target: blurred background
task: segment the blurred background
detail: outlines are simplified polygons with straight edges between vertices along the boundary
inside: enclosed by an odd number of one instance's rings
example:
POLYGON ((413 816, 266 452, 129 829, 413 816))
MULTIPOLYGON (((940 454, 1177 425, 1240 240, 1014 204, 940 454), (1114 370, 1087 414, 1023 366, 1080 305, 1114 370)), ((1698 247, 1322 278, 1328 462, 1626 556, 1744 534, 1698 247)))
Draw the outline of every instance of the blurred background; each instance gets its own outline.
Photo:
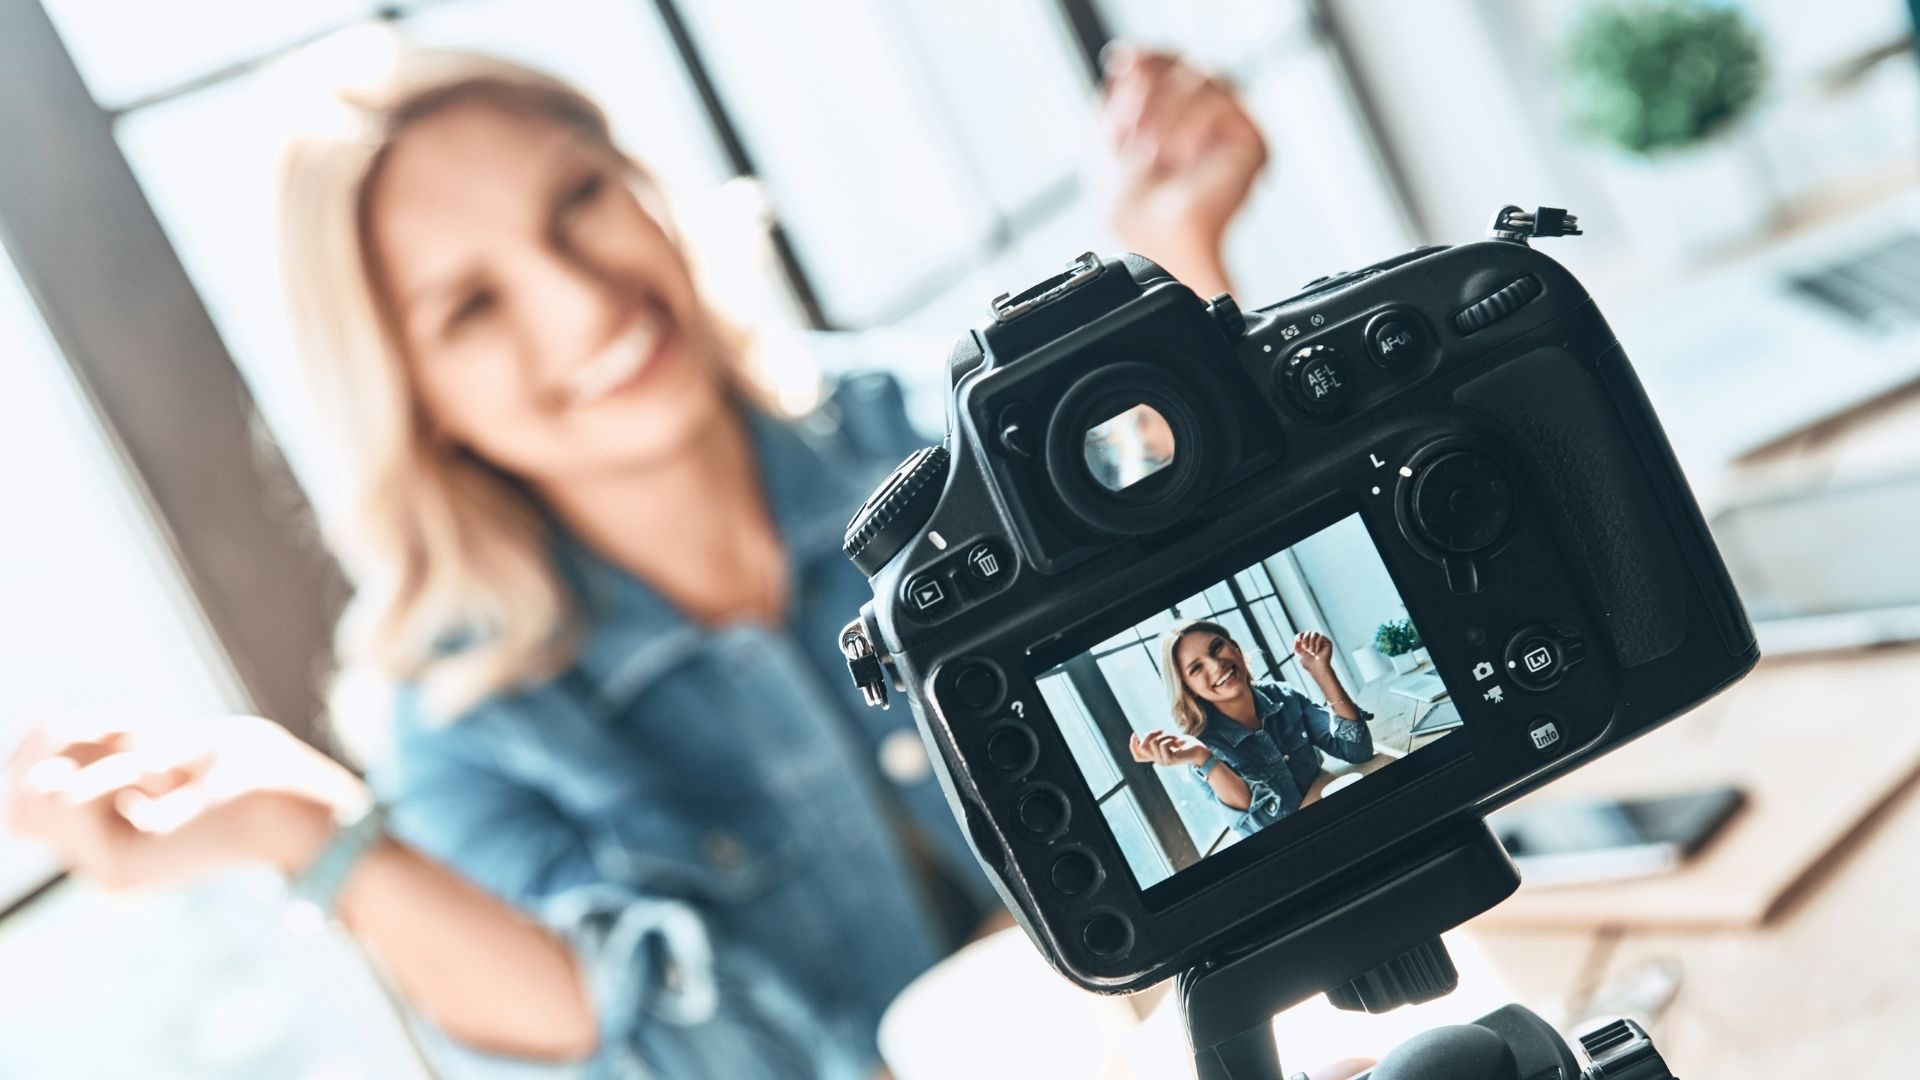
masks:
MULTIPOLYGON (((773 335, 875 330, 934 426, 946 347, 999 293, 1025 287, 1085 249, 1109 250, 1097 116, 1099 49, 1113 38, 1170 48, 1234 80, 1271 144, 1273 162, 1229 239, 1230 267, 1243 308, 1277 301, 1312 279, 1422 244, 1476 240, 1504 202, 1572 207, 1587 234, 1547 248, 1586 282, 1629 346, 1702 495, 1715 505, 1742 492, 1743 463, 1888 398, 1920 376, 1920 65, 1914 57, 1916 10, 1903 0, 1750 0, 1694 6, 1712 19, 1587 0, 685 0, 175 1, 0 0, 0 515, 0 746, 43 713, 137 701, 181 714, 255 710, 317 738, 317 689, 342 588, 310 530, 310 507, 329 498, 333 466, 302 400, 274 263, 271 209, 275 156, 289 134, 332 123, 326 88, 367 76, 399 42, 477 48, 532 62, 578 84, 607 107, 622 141, 663 179, 725 303, 773 335), (1653 78, 1675 62, 1697 78, 1653 78)), ((111 896, 56 879, 36 851, 0 833, 0 1076, 423 1076, 409 1037, 377 982, 337 939, 289 932, 260 882, 242 877, 165 895, 111 896)))

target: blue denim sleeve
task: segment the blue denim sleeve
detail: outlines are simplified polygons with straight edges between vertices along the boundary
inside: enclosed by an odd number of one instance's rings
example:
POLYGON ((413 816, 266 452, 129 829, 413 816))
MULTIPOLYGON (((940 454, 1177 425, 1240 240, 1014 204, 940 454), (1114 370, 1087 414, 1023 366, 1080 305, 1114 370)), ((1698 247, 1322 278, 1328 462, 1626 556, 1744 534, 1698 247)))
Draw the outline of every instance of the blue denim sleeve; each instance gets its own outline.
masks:
POLYGON ((1373 757, 1375 752, 1370 729, 1367 725, 1374 715, 1356 705, 1359 720, 1346 720, 1331 713, 1324 705, 1288 688, 1290 698, 1289 707, 1301 709, 1313 744, 1330 755, 1351 763, 1365 762, 1373 757))
MULTIPOLYGON (((532 915, 567 941, 576 954, 598 1021, 601 1045, 591 1065, 592 1075, 705 1075, 774 1080, 834 1072, 821 1067, 834 1055, 799 999, 743 955, 731 955, 713 939, 702 913, 685 901, 645 894, 602 873, 583 832, 538 790, 509 776, 496 762, 485 731, 463 729, 468 722, 434 726, 402 721, 391 758, 373 777, 376 789, 389 805, 394 835, 532 915)), ((461 1075, 485 1075, 484 1055, 462 1053, 461 1075)))

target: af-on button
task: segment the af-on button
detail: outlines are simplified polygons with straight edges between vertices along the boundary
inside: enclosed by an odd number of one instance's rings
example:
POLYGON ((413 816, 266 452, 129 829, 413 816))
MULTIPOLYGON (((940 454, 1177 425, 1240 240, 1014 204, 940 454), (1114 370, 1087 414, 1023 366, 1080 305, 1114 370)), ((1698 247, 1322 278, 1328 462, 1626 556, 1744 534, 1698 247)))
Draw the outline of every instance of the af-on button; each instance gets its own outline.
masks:
POLYGON ((1406 311, 1388 311, 1377 315, 1366 325, 1365 338, 1370 358, 1381 368, 1391 371, 1401 371, 1410 367, 1429 350, 1424 328, 1418 318, 1406 311))

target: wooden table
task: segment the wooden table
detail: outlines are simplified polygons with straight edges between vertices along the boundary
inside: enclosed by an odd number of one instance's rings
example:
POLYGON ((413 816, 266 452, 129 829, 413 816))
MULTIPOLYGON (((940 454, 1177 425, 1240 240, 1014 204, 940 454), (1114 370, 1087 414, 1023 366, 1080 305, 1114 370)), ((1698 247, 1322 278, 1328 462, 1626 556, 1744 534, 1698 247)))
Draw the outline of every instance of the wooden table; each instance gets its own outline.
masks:
MULTIPOLYGON (((1712 932, 1626 931, 1615 928, 1535 932, 1468 927, 1522 1000, 1550 1013, 1577 1016, 1635 979, 1656 983, 1662 964, 1678 972, 1678 989, 1651 1029, 1674 1071, 1688 1080, 1795 1080, 1851 1077, 1920 1078, 1920 888, 1920 797, 1911 786, 1882 807, 1767 923, 1757 930, 1712 932)), ((1907 465, 1920 469, 1920 387, 1915 387, 1735 464, 1719 490, 1734 491, 1776 483, 1782 476, 1837 478, 1907 465)), ((1783 661, 1797 665, 1826 665, 1835 674, 1831 708, 1869 711, 1885 724, 1920 724, 1920 650, 1878 655, 1783 661), (1911 692, 1858 701, 1849 695, 1848 664, 1902 664, 1911 692)), ((1809 777, 1807 798, 1818 799, 1822 785, 1846 783, 1843 776, 1809 777)), ((1769 660, 1751 678, 1767 679, 1769 660)))

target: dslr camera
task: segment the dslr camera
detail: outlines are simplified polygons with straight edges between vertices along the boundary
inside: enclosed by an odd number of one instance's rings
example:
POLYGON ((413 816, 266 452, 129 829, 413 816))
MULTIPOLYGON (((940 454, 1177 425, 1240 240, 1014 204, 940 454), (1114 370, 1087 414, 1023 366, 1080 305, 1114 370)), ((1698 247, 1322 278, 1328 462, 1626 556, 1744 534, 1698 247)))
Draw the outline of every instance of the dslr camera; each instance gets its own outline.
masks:
MULTIPOLYGON (((1580 282, 1528 240, 1579 232, 1572 214, 1503 207, 1484 242, 1420 249, 1313 282, 1293 297, 1249 311, 1224 294, 1206 302, 1145 258, 1083 256, 1062 273, 993 303, 993 319, 952 349, 946 444, 914 453, 850 522, 845 552, 871 579, 874 596, 841 636, 852 674, 875 705, 894 687, 911 700, 950 802, 1009 907, 1054 967, 1083 988, 1121 993, 1178 975, 1203 1075, 1280 1075, 1259 1049, 1271 1013, 1323 989, 1341 1006, 1377 1011, 1451 990, 1455 972, 1436 936, 1505 898, 1519 878, 1483 820, 1494 809, 1691 708, 1745 674, 1759 658, 1752 631, 1692 495, 1620 343, 1580 282)), ((1630 1023, 1589 1049, 1595 1071, 1511 1075, 1629 1075, 1618 1064, 1652 1048, 1630 1023)), ((1516 1048, 1531 1034, 1507 1009, 1481 1023, 1516 1048)), ((1404 1075, 1445 1076, 1430 1062, 1404 1075)))

